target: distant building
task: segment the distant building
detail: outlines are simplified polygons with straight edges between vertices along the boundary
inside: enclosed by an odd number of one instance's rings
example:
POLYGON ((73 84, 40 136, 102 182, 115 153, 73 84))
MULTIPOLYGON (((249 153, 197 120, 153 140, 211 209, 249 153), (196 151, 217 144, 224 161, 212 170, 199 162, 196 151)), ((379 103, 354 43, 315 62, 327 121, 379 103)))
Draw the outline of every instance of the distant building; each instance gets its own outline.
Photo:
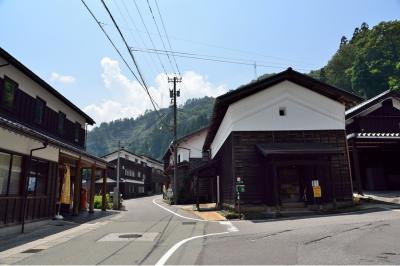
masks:
MULTIPOLYGON (((150 157, 137 155, 122 148, 119 155, 120 159, 120 178, 119 182, 120 190, 124 199, 132 198, 149 194, 158 194, 162 192, 163 176, 163 164, 157 160, 150 157)), ((116 187, 117 173, 117 168, 108 171, 109 180, 107 182, 108 190, 113 191, 114 187, 116 187)), ((106 161, 116 166, 118 165, 118 151, 115 151, 102 157, 106 161)), ((98 190, 101 189, 99 185, 98 190)))
MULTIPOLYGON (((202 147, 207 134, 207 128, 203 128, 190 133, 178 139, 177 142, 178 147, 177 152, 177 183, 178 187, 175 191, 178 195, 178 203, 194 203, 194 180, 190 170, 198 167, 204 163, 202 156, 202 147)), ((164 166, 164 170, 167 177, 166 184, 172 188, 174 185, 174 169, 173 146, 172 143, 168 148, 163 157, 164 166)), ((210 201, 213 194, 208 192, 210 188, 208 185, 201 183, 202 187, 202 191, 201 195, 203 201, 210 201)))
POLYGON ((345 109, 358 103, 362 99, 352 94, 321 82, 289 68, 285 71, 269 77, 260 79, 216 98, 213 114, 202 151, 209 154, 209 164, 194 170, 194 175, 212 178, 220 177, 220 204, 227 208, 234 208, 237 204, 236 187, 239 177, 245 186, 245 190, 241 195, 241 204, 246 208, 265 206, 265 208, 274 207, 280 208, 301 207, 318 203, 329 205, 352 203, 352 188, 345 129, 345 109), (322 197, 314 200, 313 187, 317 183, 322 190, 322 197))
POLYGON ((400 190, 400 169, 399 165, 400 153, 400 93, 395 91, 388 90, 346 111, 346 126, 348 145, 349 146, 355 191, 361 193, 365 190, 400 190))
POLYGON ((82 169, 100 170, 100 176, 105 177, 107 165, 106 161, 90 154, 85 151, 86 125, 92 125, 96 122, 52 87, 7 52, 0 48, 0 226, 18 224, 24 220, 30 222, 53 217, 57 210, 57 202, 60 202, 61 191, 65 197, 61 210, 78 215, 81 209, 85 209, 82 199, 86 198, 90 205, 89 211, 93 211, 93 199, 95 175, 90 175, 88 181, 82 178, 82 169), (63 175, 67 169, 70 174, 67 182, 63 175), (82 186, 85 181, 88 191, 81 191, 82 186))

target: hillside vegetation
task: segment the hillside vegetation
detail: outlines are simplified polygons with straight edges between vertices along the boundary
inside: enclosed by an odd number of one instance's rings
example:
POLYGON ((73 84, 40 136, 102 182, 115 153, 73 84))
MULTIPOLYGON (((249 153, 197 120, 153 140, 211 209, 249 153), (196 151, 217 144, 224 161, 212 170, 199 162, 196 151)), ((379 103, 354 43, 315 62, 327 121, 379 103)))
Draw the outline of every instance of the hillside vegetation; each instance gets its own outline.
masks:
MULTIPOLYGON (((141 154, 147 155, 157 159, 160 159, 172 140, 173 135, 172 131, 168 128, 172 126, 173 121, 172 108, 165 108, 160 110, 160 113, 166 123, 162 124, 156 112, 152 111, 147 111, 142 115, 136 118, 127 118, 113 121, 109 123, 103 123, 89 132, 87 139, 87 150, 95 155, 102 156, 117 149, 119 139, 123 146, 128 150, 140 155, 141 154)), ((198 99, 190 99, 182 106, 178 107, 178 136, 182 136, 203 127, 207 126, 211 115, 214 102, 214 98, 210 97, 206 97, 198 99)))
POLYGON ((310 72, 310 75, 330 84, 349 91, 365 98, 370 98, 388 89, 400 90, 400 21, 392 21, 388 22, 382 22, 371 29, 365 22, 360 27, 355 29, 353 35, 350 40, 344 36, 341 38, 338 50, 333 56, 326 66, 318 70, 310 72))

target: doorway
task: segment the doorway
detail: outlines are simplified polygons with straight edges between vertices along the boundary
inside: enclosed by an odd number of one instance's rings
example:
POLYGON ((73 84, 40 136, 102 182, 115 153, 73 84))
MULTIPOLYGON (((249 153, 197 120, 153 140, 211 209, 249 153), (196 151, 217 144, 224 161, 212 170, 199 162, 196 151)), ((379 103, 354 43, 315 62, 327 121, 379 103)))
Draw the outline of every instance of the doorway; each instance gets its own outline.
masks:
POLYGON ((301 187, 303 182, 301 182, 301 172, 298 166, 293 165, 293 166, 278 167, 278 173, 279 187, 280 200, 282 205, 294 203, 303 202, 302 197, 301 187))

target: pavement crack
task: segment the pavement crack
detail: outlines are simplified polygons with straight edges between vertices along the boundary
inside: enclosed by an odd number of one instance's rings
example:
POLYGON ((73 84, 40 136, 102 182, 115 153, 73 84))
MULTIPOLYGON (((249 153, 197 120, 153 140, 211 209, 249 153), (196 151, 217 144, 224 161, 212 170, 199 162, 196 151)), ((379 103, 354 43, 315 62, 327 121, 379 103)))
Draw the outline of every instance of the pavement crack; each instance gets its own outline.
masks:
POLYGON ((333 235, 330 235, 326 236, 316 239, 309 241, 304 243, 304 245, 306 245, 318 242, 325 239, 333 237, 331 236, 333 235))
POLYGON ((260 236, 249 239, 250 241, 254 242, 254 241, 270 237, 279 235, 280 234, 288 232, 293 231, 292 229, 288 229, 286 230, 285 230, 273 233, 267 234, 260 236))

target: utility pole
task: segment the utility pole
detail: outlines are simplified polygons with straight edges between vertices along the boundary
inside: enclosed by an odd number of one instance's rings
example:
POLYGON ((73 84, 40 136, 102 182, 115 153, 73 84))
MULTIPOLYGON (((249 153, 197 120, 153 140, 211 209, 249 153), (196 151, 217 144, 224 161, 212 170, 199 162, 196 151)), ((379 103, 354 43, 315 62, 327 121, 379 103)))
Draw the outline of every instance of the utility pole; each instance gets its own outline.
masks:
POLYGON ((174 157, 174 176, 173 185, 174 197, 175 205, 178 201, 178 190, 177 169, 177 151, 178 147, 177 142, 177 99, 180 95, 180 91, 176 91, 176 85, 177 83, 182 81, 182 79, 180 78, 174 77, 172 78, 168 78, 168 82, 171 83, 172 81, 173 85, 173 89, 170 93, 170 98, 174 99, 173 100, 174 123, 173 130, 174 135, 173 137, 174 157))
POLYGON ((116 210, 118 210, 120 206, 119 207, 119 202, 120 192, 119 188, 120 170, 120 160, 121 144, 119 140, 118 143, 118 147, 117 164, 117 173, 116 188, 114 189, 113 204, 113 208, 116 210))

